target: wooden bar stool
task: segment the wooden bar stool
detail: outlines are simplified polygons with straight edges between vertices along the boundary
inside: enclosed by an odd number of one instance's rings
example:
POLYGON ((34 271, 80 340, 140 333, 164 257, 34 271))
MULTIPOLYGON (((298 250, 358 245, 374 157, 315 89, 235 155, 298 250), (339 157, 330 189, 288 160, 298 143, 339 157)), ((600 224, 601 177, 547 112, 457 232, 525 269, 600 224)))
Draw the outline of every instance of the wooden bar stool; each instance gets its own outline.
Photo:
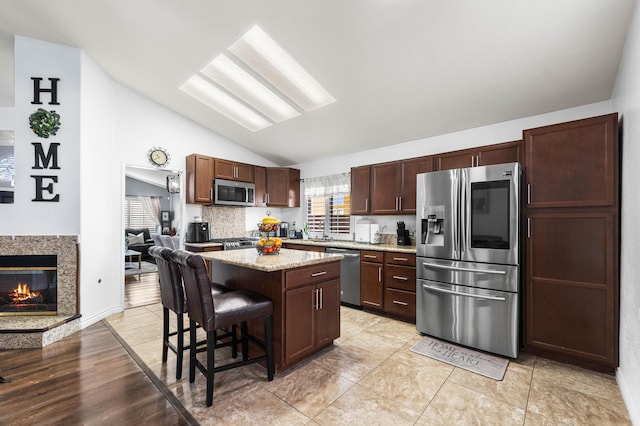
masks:
MULTIPOLYGON (((190 344, 185 346, 184 341, 185 332, 190 332, 190 327, 184 328, 184 314, 188 314, 182 278, 178 265, 170 261, 170 256, 173 250, 166 247, 153 246, 149 248, 149 253, 154 259, 158 269, 161 298, 163 309, 163 339, 162 362, 166 363, 169 349, 177 355, 176 366, 176 379, 180 379, 182 374, 183 357, 184 351, 188 350, 193 346, 197 346, 195 334, 190 338, 190 344), (177 324, 177 331, 169 332, 170 310, 176 314, 177 324), (168 339, 176 335, 177 345, 173 345, 168 339)), ((211 283, 211 294, 219 294, 230 290, 226 287, 211 283)), ((226 332, 217 337, 221 339, 229 338, 235 343, 236 330, 232 327, 230 332, 226 332)), ((236 343, 231 347, 233 358, 237 357, 236 343)), ((201 344, 206 343, 202 340, 201 344)))
POLYGON ((262 361, 266 362, 268 381, 273 380, 275 367, 272 346, 272 323, 273 305, 271 301, 262 296, 243 290, 236 290, 223 293, 213 293, 209 287, 209 281, 204 260, 201 256, 186 251, 176 250, 170 256, 172 261, 179 264, 183 279, 189 312, 191 333, 192 339, 195 334, 195 328, 196 324, 200 325, 207 334, 206 350, 207 354, 206 366, 196 359, 196 354, 206 349, 197 349, 194 345, 190 349, 190 367, 189 382, 195 382, 195 369, 196 367, 207 377, 206 394, 206 405, 211 407, 213 399, 214 373, 262 361), (216 331, 222 328, 226 328, 241 323, 242 360, 219 366, 214 366, 214 350, 216 346, 216 331), (264 342, 249 334, 248 330, 247 321, 263 318, 264 328, 264 342), (264 355, 249 358, 249 342, 264 350, 264 355))

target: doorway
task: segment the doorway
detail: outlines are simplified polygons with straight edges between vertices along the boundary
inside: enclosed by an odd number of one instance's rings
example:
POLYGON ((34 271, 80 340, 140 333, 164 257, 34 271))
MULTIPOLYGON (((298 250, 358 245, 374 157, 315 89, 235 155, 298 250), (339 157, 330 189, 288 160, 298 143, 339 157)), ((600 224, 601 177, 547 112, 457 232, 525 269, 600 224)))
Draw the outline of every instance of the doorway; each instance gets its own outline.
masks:
POLYGON ((180 235, 182 211, 181 186, 181 175, 180 171, 126 165, 124 172, 124 196, 122 200, 124 248, 125 252, 124 260, 123 305, 126 309, 160 302, 157 268, 148 252, 149 248, 157 243, 159 234, 180 235))

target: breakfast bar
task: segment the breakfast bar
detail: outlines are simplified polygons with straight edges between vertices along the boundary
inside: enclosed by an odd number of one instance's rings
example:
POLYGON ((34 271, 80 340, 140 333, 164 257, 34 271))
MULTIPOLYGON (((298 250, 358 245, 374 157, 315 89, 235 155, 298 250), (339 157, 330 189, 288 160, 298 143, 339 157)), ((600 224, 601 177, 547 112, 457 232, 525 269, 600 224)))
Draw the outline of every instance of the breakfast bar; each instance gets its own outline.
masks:
MULTIPOLYGON (((340 336, 340 262, 343 255, 285 249, 274 255, 261 255, 254 248, 248 249, 200 253, 209 263, 210 281, 223 284, 235 289, 243 289, 263 295, 273 301, 273 347, 276 372, 285 370, 332 344, 334 340, 340 336)), ((252 333, 262 338, 261 323, 249 324, 252 333)))

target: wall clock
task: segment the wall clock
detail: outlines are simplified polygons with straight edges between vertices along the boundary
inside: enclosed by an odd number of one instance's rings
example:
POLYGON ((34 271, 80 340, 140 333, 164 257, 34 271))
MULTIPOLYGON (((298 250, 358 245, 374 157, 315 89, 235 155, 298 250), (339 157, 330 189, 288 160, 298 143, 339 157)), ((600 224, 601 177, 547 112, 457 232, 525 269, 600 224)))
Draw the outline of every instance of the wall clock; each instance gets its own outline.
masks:
POLYGON ((148 157, 152 164, 159 167, 163 167, 167 165, 170 160, 170 156, 167 150, 163 148, 159 147, 154 147, 148 151, 148 157))

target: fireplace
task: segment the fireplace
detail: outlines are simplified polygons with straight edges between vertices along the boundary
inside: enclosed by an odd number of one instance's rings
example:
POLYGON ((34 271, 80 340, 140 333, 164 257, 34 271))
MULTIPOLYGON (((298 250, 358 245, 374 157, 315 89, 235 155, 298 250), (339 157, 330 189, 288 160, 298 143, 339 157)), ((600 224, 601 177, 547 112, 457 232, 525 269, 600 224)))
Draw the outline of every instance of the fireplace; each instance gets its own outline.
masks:
POLYGON ((0 256, 0 316, 17 315, 57 315, 57 255, 11 255, 9 256, 0 256))

